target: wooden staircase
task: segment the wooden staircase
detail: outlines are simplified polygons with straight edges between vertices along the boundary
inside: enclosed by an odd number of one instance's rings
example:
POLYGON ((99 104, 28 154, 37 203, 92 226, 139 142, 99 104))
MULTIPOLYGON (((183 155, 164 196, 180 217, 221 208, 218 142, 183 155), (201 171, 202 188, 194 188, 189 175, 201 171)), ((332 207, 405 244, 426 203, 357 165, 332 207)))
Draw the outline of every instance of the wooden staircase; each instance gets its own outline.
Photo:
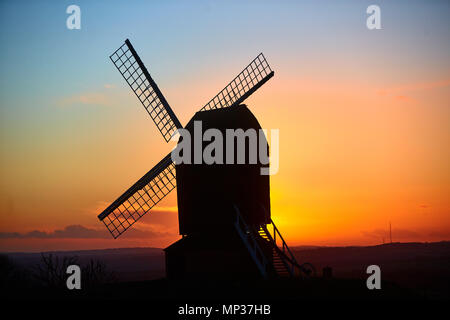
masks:
POLYGON ((286 262, 280 254, 273 244, 273 241, 271 236, 267 234, 264 228, 260 227, 257 231, 259 236, 264 242, 265 246, 267 246, 271 252, 271 258, 273 270, 272 271, 276 276, 283 277, 287 277, 291 276, 291 271, 290 273, 289 267, 286 262))
POLYGON ((252 228, 248 226, 243 219, 237 207, 236 208, 236 220, 235 227, 261 273, 264 279, 272 275, 276 277, 296 277, 309 276, 315 273, 314 267, 308 263, 299 265, 284 239, 272 220, 270 221, 273 228, 272 235, 267 228, 267 225, 260 225, 259 228, 252 228), (282 247, 280 248, 277 243, 278 238, 282 247))

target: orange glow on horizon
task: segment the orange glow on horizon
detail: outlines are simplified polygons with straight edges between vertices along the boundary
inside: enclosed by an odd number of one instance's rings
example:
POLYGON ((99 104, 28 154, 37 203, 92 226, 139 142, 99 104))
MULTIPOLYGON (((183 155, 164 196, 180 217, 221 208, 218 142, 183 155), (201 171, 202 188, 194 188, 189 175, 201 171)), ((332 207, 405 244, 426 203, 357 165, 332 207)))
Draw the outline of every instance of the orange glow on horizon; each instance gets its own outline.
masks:
MULTIPOLYGON (((278 76, 246 102, 264 128, 280 128, 280 171, 271 178, 272 217, 288 243, 294 245, 364 245, 381 243, 389 225, 392 221, 394 241, 436 241, 450 239, 450 221, 448 197, 450 180, 446 161, 449 157, 448 150, 440 148, 448 139, 448 129, 437 124, 444 122, 443 113, 448 115, 448 108, 435 115, 428 112, 426 101, 431 90, 437 104, 444 105, 450 101, 440 86, 421 84, 419 90, 409 89, 409 99, 399 99, 394 95, 380 92, 369 86, 342 83, 326 84, 278 76)), ((23 203, 18 206, 34 212, 25 219, 16 219, 12 216, 2 216, 2 229, 26 232, 35 229, 50 232, 70 224, 78 224, 98 229, 104 226, 95 218, 102 209, 170 150, 152 127, 130 145, 125 157, 113 159, 101 157, 90 164, 77 157, 78 163, 72 162, 74 170, 36 180, 35 186, 39 185, 43 191, 33 205, 23 203), (70 189, 58 188, 64 180, 79 175, 70 189), (98 171, 95 177, 88 177, 82 167, 98 171), (56 208, 70 208, 60 215, 56 208), (87 179, 91 188, 83 188, 87 179), (141 145, 148 145, 152 148, 142 149, 141 145), (139 153, 140 157, 128 157, 139 153), (80 198, 86 206, 82 208, 80 198)), ((74 249, 78 240, 81 248, 136 246, 164 247, 179 238, 176 211, 176 192, 172 193, 159 204, 163 209, 161 214, 149 214, 141 220, 156 230, 171 230, 166 237, 150 239, 123 239, 62 240, 74 249)), ((49 245, 52 240, 26 239, 2 240, 2 250, 16 242, 20 248, 40 241, 50 248, 59 246, 49 245)), ((59 157, 48 165, 58 168, 59 157)), ((137 120, 151 127, 150 119, 137 120)), ((142 132, 139 126, 133 126, 135 133, 142 132)), ((106 147, 100 147, 99 152, 105 151, 106 147)))
POLYGON ((143 246, 165 247, 179 238, 176 191, 171 193, 129 231, 115 240, 105 236, 106 229, 96 216, 171 151, 176 143, 164 141, 151 119, 107 57, 121 43, 122 33, 133 31, 139 53, 182 124, 186 124, 190 118, 246 66, 262 50, 276 75, 245 101, 264 129, 280 129, 279 172, 270 178, 272 218, 289 245, 373 245, 387 242, 390 222, 394 242, 450 240, 450 76, 448 46, 448 21, 441 4, 411 6, 408 16, 400 4, 385 4, 392 14, 383 16, 391 27, 369 32, 363 22, 365 11, 352 4, 323 11, 323 7, 290 2, 282 6, 267 2, 256 10, 253 5, 207 5, 208 8, 142 3, 132 6, 92 6, 92 12, 108 12, 89 35, 73 39, 53 29, 56 17, 50 9, 35 17, 42 20, 42 28, 32 28, 35 21, 11 4, 5 7, 3 34, 8 49, 1 52, 6 82, 1 89, 0 144, 0 251, 84 249, 143 246), (173 23, 155 38, 148 39, 148 30, 154 30, 154 20, 144 18, 149 6, 157 6, 166 23, 173 23), (110 17, 119 17, 130 29, 125 31, 110 17), (240 19, 219 19, 230 14, 241 14, 240 19), (48 32, 65 45, 55 45, 48 32), (15 24, 16 32, 5 23, 15 24))

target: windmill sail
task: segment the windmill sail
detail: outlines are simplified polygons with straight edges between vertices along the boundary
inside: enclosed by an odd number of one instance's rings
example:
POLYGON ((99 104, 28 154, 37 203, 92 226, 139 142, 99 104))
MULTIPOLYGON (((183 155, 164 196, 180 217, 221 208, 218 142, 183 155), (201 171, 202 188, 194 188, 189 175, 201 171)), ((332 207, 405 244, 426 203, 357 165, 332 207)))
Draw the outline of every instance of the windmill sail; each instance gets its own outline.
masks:
MULTIPOLYGON (((103 222, 114 238, 118 237, 130 227, 176 187, 175 166, 171 158, 171 154, 169 154, 101 213, 98 217, 103 222)), ((124 44, 109 57, 127 82, 154 122, 166 141, 169 141, 176 130, 182 128, 181 124, 174 113, 133 47, 130 41, 126 39, 124 44)), ((233 106, 241 103, 266 82, 274 75, 262 52, 218 94, 203 107, 201 111, 233 106)))
POLYGON ((175 174, 175 165, 172 161, 170 153, 165 157, 154 167, 100 214, 98 218, 103 222, 114 238, 118 237, 130 227, 176 187, 175 174))
POLYGON ((167 143, 177 128, 182 128, 181 124, 158 87, 152 78, 133 47, 130 41, 126 39, 124 44, 110 56, 111 60, 127 82, 153 120, 159 130, 167 143))
POLYGON ((274 73, 271 69, 263 54, 261 53, 240 73, 221 91, 204 106, 201 110, 202 111, 233 106, 234 105, 239 105, 274 75, 274 73))

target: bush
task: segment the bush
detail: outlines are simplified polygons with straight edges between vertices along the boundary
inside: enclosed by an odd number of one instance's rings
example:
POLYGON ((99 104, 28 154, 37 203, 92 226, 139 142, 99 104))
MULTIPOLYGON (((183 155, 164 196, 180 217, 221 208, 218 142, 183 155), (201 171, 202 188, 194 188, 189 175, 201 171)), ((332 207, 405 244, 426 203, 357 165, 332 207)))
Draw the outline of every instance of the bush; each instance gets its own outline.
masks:
POLYGON ((100 261, 92 259, 85 265, 80 265, 77 256, 66 256, 58 257, 57 255, 41 253, 41 263, 37 265, 34 274, 39 283, 45 287, 59 289, 66 289, 66 281, 69 276, 66 272, 69 265, 79 265, 81 269, 81 288, 92 288, 107 283, 114 282, 116 278, 113 272, 108 271, 106 265, 100 261))

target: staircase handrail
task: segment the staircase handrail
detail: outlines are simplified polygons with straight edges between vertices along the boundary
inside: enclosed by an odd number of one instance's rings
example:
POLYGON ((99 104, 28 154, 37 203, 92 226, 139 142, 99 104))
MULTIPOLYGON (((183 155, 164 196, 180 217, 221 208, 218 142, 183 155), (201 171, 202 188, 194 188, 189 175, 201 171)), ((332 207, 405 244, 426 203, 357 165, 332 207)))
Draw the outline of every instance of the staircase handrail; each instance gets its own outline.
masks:
POLYGON ((267 276, 267 269, 268 263, 265 256, 263 251, 259 245, 253 232, 251 231, 241 215, 238 208, 235 204, 234 206, 236 213, 236 217, 235 226, 240 236, 244 242, 251 255, 262 275, 265 279, 267 276), (251 238, 251 242, 249 241, 249 237, 251 238))
POLYGON ((284 254, 286 249, 292 260, 297 264, 296 260, 293 254, 282 236, 280 232, 276 226, 273 220, 272 219, 270 220, 273 227, 274 233, 274 241, 276 245, 276 236, 275 236, 277 233, 282 242, 282 250, 284 254))
POLYGON ((306 275, 312 275, 309 273, 313 272, 311 273, 315 274, 315 270, 313 266, 312 265, 308 263, 308 265, 310 265, 312 269, 311 271, 306 269, 295 260, 295 258, 293 259, 286 255, 286 253, 281 250, 278 246, 275 246, 275 248, 279 254, 281 254, 294 268, 294 266, 297 268, 306 275))
MULTIPOLYGON (((311 264, 307 263, 312 269, 311 271, 308 270, 304 267, 298 263, 289 247, 285 241, 279 230, 276 226, 273 220, 270 217, 270 222, 273 227, 273 237, 270 233, 266 225, 262 225, 262 227, 274 243, 276 245, 274 246, 278 253, 282 254, 283 256, 292 266, 290 270, 292 275, 294 275, 294 266, 298 268, 302 272, 307 275, 310 275, 310 271, 315 275, 315 269, 311 264), (281 239, 282 243, 282 249, 279 248, 277 244, 277 235, 281 239), (289 254, 289 257, 286 253, 286 250, 289 254)), ((267 211, 265 207, 261 206, 265 213, 267 216, 267 211)))

